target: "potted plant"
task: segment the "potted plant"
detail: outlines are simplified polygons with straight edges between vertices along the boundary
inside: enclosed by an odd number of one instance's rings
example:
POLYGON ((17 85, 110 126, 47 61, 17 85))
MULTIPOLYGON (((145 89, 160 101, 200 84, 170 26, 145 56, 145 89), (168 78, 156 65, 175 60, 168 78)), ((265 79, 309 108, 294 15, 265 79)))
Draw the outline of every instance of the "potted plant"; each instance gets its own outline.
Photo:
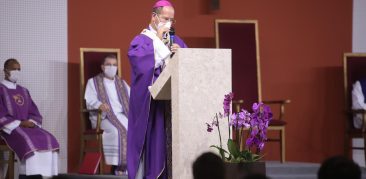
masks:
POLYGON ((217 129, 220 144, 210 146, 218 150, 221 157, 226 164, 227 174, 227 178, 237 178, 250 173, 260 173, 265 174, 265 163, 259 160, 264 156, 259 153, 263 150, 265 144, 268 125, 273 116, 270 107, 261 102, 253 104, 251 113, 244 109, 236 113, 231 111, 231 105, 234 94, 230 93, 225 95, 223 103, 223 114, 219 113, 215 115, 211 123, 206 123, 207 127, 207 131, 212 133, 216 127, 217 129), (226 117, 227 121, 229 137, 226 144, 228 150, 224 150, 219 123, 224 121, 226 117), (241 149, 241 145, 245 141, 245 145, 241 149))

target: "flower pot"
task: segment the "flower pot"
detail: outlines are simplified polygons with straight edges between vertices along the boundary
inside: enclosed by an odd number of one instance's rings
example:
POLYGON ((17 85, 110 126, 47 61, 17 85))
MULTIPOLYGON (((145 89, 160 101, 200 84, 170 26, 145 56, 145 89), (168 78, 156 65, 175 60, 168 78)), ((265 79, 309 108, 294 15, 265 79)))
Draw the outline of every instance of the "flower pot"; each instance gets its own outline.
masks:
POLYGON ((226 172, 226 179, 242 179, 249 174, 261 174, 266 175, 265 162, 259 162, 253 162, 237 163, 233 163, 225 162, 226 172))

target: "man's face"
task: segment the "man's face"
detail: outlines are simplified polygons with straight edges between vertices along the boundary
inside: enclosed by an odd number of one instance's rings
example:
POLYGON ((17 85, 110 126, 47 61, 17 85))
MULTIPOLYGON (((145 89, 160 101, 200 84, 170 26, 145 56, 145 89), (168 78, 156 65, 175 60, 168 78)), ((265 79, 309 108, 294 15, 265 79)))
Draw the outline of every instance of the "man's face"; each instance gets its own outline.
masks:
POLYGON ((101 68, 102 68, 102 69, 104 73, 105 67, 106 66, 116 66, 117 68, 117 59, 113 58, 107 58, 101 68))
MULTIPOLYGON (((174 8, 170 6, 166 6, 164 7, 163 7, 160 13, 161 14, 157 14, 153 13, 152 16, 152 21, 155 25, 159 24, 159 22, 165 23, 169 21, 171 21, 173 23, 175 22, 174 15, 174 8)), ((155 29, 155 26, 154 27, 155 29)))
POLYGON ((11 63, 6 69, 4 69, 5 74, 5 78, 8 79, 10 75, 10 71, 16 70, 20 71, 21 69, 20 64, 16 62, 11 63))

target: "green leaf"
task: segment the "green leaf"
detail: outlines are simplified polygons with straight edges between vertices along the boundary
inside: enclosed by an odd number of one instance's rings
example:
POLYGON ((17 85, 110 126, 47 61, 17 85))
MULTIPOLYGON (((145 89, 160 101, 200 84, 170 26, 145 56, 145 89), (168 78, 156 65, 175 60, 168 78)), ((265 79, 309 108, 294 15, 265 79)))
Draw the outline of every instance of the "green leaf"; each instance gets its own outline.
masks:
POLYGON ((228 160, 226 161, 231 161, 232 159, 232 155, 229 154, 229 157, 225 158, 228 160))
POLYGON ((219 152, 221 156, 222 160, 231 160, 229 159, 230 158, 230 154, 224 149, 220 147, 215 145, 212 145, 209 147, 218 149, 219 152), (229 157, 229 158, 228 159, 225 155, 225 154, 229 154, 229 157))
POLYGON ((219 151, 223 151, 224 153, 229 154, 228 151, 227 151, 224 149, 216 145, 212 145, 209 147, 214 148, 215 148, 219 150, 219 151))
POLYGON ((256 155, 255 159, 252 161, 258 161, 262 159, 265 155, 256 155))
POLYGON ((249 150, 245 150, 241 152, 241 156, 243 157, 245 161, 251 161, 252 159, 252 154, 249 150))
POLYGON ((251 152, 250 150, 245 150, 240 153, 241 158, 240 156, 241 159, 240 162, 253 162, 258 161, 264 157, 262 154, 262 156, 251 152))
POLYGON ((234 158, 238 158, 240 154, 240 152, 237 146, 232 139, 228 139, 228 144, 227 142, 228 148, 228 149, 230 153, 233 157, 234 158))

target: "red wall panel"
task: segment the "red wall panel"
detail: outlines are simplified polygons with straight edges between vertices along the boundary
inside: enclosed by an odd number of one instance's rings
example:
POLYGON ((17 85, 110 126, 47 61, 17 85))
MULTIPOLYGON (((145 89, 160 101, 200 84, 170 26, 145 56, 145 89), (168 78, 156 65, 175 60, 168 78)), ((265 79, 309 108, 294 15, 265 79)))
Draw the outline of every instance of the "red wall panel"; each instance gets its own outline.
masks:
MULTIPOLYGON (((352 1, 279 0, 275 1, 221 0, 220 11, 209 11, 209 0, 172 0, 176 7, 176 31, 187 43, 191 47, 214 47, 214 19, 257 19, 259 26, 259 48, 260 52, 263 100, 287 98, 293 100, 287 109, 285 118, 288 122, 286 137, 286 152, 287 160, 293 161, 320 162, 327 156, 343 153, 344 135, 344 110, 342 64, 343 53, 351 51, 352 35, 352 1)), ((111 0, 107 1, 89 0, 72 1, 68 0, 68 6, 69 60, 68 87, 69 137, 68 148, 69 158, 68 165, 70 173, 76 171, 79 157, 79 132, 75 132, 80 126, 79 117, 80 92, 79 85, 79 47, 121 48, 122 75, 130 82, 130 69, 126 54, 130 42, 134 36, 147 26, 150 20, 150 11, 154 0, 144 1, 131 1, 111 0)), ((266 149, 266 160, 279 159, 277 144, 267 144, 266 149)))

